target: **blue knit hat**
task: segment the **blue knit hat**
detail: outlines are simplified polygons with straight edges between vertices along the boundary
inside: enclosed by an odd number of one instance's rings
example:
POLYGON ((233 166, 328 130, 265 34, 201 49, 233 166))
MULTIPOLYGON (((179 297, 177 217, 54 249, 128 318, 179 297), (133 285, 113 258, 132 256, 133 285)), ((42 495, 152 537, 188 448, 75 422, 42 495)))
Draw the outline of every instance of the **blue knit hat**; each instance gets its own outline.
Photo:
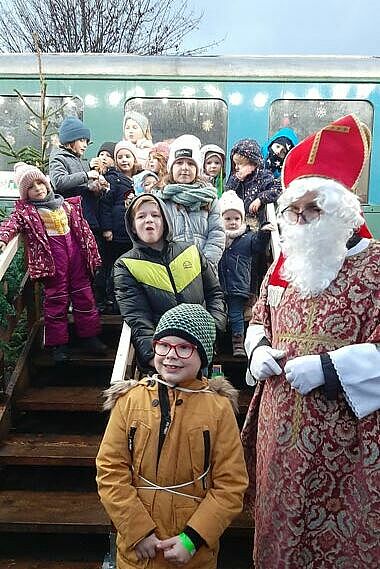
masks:
POLYGON ((187 304, 183 303, 169 310, 160 318, 154 335, 152 340, 158 340, 166 336, 176 336, 184 339, 197 346, 198 353, 201 360, 202 368, 208 367, 213 358, 213 349, 216 336, 216 329, 214 320, 207 310, 198 304, 187 304))
POLYGON ((90 131, 83 123, 78 117, 70 116, 65 118, 61 124, 58 132, 59 140, 61 144, 66 144, 81 139, 85 139, 89 142, 91 137, 90 131))

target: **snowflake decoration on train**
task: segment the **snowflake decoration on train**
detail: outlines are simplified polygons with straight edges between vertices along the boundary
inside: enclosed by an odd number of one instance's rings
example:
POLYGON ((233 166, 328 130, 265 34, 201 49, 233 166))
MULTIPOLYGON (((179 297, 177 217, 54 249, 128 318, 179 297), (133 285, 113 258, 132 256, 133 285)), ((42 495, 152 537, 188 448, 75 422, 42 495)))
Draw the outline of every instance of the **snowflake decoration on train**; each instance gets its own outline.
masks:
POLYGON ((321 106, 317 108, 315 112, 316 117, 318 117, 320 119, 324 118, 326 116, 327 112, 326 108, 322 106, 321 106))
POLYGON ((210 119, 206 119, 208 120, 203 121, 202 125, 202 129, 207 132, 211 131, 214 127, 214 123, 210 119))

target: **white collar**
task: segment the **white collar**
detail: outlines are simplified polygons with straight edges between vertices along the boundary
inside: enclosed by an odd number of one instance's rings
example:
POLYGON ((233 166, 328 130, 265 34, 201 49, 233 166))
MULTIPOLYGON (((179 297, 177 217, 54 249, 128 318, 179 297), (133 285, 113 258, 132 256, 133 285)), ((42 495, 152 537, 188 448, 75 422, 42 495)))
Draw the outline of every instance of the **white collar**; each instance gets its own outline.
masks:
POLYGON ((366 238, 362 238, 358 243, 347 251, 346 256, 347 257, 349 257, 362 252, 363 251, 367 248, 370 242, 370 239, 366 238))

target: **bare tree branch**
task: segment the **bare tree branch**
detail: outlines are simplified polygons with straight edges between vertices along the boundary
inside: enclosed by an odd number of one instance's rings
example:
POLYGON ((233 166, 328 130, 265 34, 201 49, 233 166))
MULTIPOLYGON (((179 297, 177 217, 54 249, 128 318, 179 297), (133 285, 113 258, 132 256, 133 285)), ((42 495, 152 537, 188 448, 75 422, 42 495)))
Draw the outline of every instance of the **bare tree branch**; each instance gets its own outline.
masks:
MULTIPOLYGON (((38 47, 43 52, 120 52, 146 55, 181 54, 181 46, 185 37, 198 28, 204 13, 196 15, 188 6, 188 0, 102 0, 0 0, 0 51, 9 52, 35 51, 34 33, 38 36, 38 47)), ((182 52, 188 55, 202 52, 221 42, 215 42, 182 52)))

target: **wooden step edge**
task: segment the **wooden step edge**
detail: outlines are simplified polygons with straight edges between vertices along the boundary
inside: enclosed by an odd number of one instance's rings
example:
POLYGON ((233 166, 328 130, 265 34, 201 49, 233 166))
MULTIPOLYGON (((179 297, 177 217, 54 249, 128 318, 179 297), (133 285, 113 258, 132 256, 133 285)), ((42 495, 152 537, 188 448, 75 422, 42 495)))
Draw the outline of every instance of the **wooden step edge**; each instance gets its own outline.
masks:
POLYGON ((105 355, 94 355, 86 354, 75 349, 71 351, 67 362, 59 364, 56 364, 50 354, 43 352, 35 353, 32 357, 33 364, 40 368, 53 368, 57 366, 61 369, 66 368, 69 370, 73 367, 112 367, 114 363, 116 355, 116 349, 109 348, 105 355))
POLYGON ((80 412, 103 413, 102 401, 98 403, 84 402, 70 402, 56 401, 48 402, 30 401, 22 399, 15 404, 18 411, 64 412, 73 412, 75 413, 80 412))
POLYGON ((101 439, 101 435, 82 436, 78 435, 52 435, 23 433, 16 435, 12 435, 0 443, 0 464, 7 465, 44 466, 83 466, 94 467, 96 454, 97 454, 101 439))
POLYGON ((108 534, 110 529, 110 522, 96 492, 50 491, 37 491, 11 490, 0 492, 0 532, 58 533, 108 534))
POLYGON ((0 565, 1 569, 102 569, 103 560, 95 561, 78 561, 66 560, 68 561, 60 560, 45 559, 20 558, 16 557, 4 559, 0 557, 0 565))
POLYGON ((102 412, 103 400, 102 392, 104 387, 68 386, 48 386, 46 387, 33 387, 28 389, 19 397, 15 401, 15 407, 21 411, 54 411, 81 412, 102 412))
POLYGON ((68 523, 68 524, 56 522, 57 523, 8 522, 0 521, 0 531, 6 533, 35 533, 42 534, 61 533, 90 534, 108 535, 110 529, 110 525, 84 524, 80 524, 68 523))

